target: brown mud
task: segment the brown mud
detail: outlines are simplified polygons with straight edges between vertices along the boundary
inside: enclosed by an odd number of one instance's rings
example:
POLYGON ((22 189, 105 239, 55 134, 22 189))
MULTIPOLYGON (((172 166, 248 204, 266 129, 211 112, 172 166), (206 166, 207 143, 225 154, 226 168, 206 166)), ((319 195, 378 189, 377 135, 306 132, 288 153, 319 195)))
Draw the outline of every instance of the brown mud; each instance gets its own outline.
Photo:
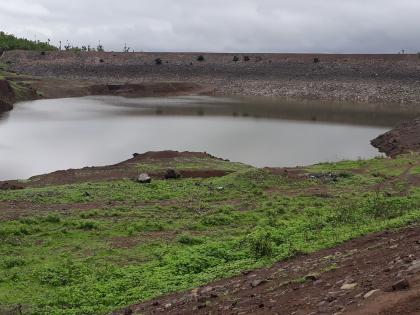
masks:
POLYGON ((371 141, 371 144, 382 152, 392 157, 400 154, 418 151, 420 151, 420 118, 404 122, 395 128, 371 141))

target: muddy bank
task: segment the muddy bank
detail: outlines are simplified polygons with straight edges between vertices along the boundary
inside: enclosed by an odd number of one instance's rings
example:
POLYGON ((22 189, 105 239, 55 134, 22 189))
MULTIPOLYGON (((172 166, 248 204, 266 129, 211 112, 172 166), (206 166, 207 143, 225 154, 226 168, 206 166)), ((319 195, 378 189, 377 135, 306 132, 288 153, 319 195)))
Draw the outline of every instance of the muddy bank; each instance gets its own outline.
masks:
POLYGON ((13 108, 13 104, 15 101, 15 94, 11 86, 7 80, 0 80, 0 113, 3 112, 11 110, 13 108))
POLYGON ((371 144, 382 152, 389 156, 394 157, 400 154, 412 152, 420 152, 420 118, 418 118, 413 120, 407 121, 398 126, 392 130, 382 135, 371 141, 371 144))
POLYGON ((93 95, 97 96, 101 95, 110 96, 137 97, 159 97, 170 96, 193 95, 209 95, 213 94, 213 90, 192 82, 155 82, 133 83, 99 83, 95 81, 83 80, 73 80, 45 78, 21 75, 11 75, 0 81, 0 113, 13 109, 13 104, 20 101, 24 101, 40 99, 47 99, 89 96, 93 95))
POLYGON ((8 62, 11 69, 19 72, 38 76, 68 79, 83 79, 104 82, 136 83, 147 82, 193 82, 213 89, 217 95, 236 95, 277 96, 306 99, 398 104, 398 106, 420 103, 420 74, 418 70, 420 58, 416 55, 348 55, 308 54, 244 54, 162 53, 119 53, 107 52, 103 53, 93 52, 88 53, 60 52, 45 53, 12 51, 5 54, 4 60, 8 62), (202 61, 197 60, 199 56, 203 56, 202 61))
POLYGON ((177 168, 176 172, 180 174, 182 178, 203 178, 218 177, 226 175, 232 171, 229 167, 225 168, 220 168, 221 164, 216 162, 229 162, 206 153, 194 152, 162 151, 156 152, 147 152, 142 154, 134 153, 132 158, 122 162, 113 165, 103 166, 85 167, 80 169, 75 169, 61 170, 46 174, 34 176, 25 181, 14 180, 0 181, 0 190, 17 190, 32 187, 43 187, 53 185, 58 185, 100 181, 116 180, 127 179, 136 180, 140 173, 147 172, 154 179, 161 179, 165 178, 166 171, 172 168, 175 163, 185 163, 185 167, 177 168), (153 169, 148 169, 141 166, 147 164, 154 164, 153 169), (219 167, 208 167, 214 162, 219 167))

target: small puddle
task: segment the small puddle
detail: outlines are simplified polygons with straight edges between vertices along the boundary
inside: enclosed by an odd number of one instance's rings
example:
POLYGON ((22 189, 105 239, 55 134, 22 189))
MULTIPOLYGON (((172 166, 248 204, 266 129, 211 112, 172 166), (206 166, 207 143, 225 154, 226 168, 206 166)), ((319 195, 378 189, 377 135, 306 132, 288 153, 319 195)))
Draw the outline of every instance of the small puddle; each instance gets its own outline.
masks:
POLYGON ((257 166, 292 166, 347 159, 369 158, 379 155, 378 151, 370 145, 370 140, 389 129, 400 121, 412 117, 410 112, 396 114, 383 109, 368 105, 358 108, 350 104, 303 103, 261 98, 243 98, 239 99, 203 97, 146 98, 132 99, 117 97, 85 97, 25 102, 17 104, 12 112, 0 117, 0 179, 27 178, 34 175, 62 169, 113 164, 129 158, 132 153, 159 150, 204 151, 220 157, 257 166))

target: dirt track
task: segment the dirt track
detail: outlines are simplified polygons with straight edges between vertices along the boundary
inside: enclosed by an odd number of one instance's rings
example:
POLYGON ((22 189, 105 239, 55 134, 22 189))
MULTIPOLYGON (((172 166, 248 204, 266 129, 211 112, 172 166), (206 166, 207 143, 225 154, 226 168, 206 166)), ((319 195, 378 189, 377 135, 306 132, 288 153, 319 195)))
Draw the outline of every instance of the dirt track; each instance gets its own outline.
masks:
POLYGON ((351 241, 332 249, 325 250, 309 255, 297 257, 289 261, 278 263, 274 267, 244 273, 239 276, 219 281, 188 292, 170 295, 131 307, 113 314, 282 314, 289 315, 318 314, 391 315, 420 313, 420 228, 418 224, 400 231, 377 233, 351 241), (408 288, 403 281, 407 280, 408 288))

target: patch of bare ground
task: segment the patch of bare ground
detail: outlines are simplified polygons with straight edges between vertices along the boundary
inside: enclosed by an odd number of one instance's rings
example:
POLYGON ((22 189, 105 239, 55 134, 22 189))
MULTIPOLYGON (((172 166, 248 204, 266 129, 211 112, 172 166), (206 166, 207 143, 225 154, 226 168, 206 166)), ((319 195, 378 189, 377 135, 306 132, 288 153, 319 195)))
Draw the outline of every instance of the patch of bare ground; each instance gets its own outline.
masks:
POLYGON ((335 248, 323 250, 309 255, 302 255, 288 261, 278 263, 270 268, 244 272, 238 276, 218 281, 196 289, 159 298, 124 309, 112 314, 289 314, 390 314, 418 314, 420 290, 420 226, 414 225, 398 231, 389 231, 368 235, 345 243, 335 248))
POLYGON ((174 239, 180 232, 174 231, 151 231, 149 232, 144 232, 139 235, 133 236, 129 236, 115 237, 110 240, 111 247, 116 248, 132 248, 142 243, 149 242, 153 240, 170 241, 174 239))
POLYGON ((29 216, 33 216, 35 215, 42 216, 52 212, 58 212, 64 214, 72 214, 76 212, 81 212, 90 210, 95 209, 104 209, 107 207, 111 208, 116 205, 112 204, 102 204, 95 202, 78 203, 70 204, 38 204, 30 202, 22 201, 0 201, 0 221, 17 220, 29 216))

